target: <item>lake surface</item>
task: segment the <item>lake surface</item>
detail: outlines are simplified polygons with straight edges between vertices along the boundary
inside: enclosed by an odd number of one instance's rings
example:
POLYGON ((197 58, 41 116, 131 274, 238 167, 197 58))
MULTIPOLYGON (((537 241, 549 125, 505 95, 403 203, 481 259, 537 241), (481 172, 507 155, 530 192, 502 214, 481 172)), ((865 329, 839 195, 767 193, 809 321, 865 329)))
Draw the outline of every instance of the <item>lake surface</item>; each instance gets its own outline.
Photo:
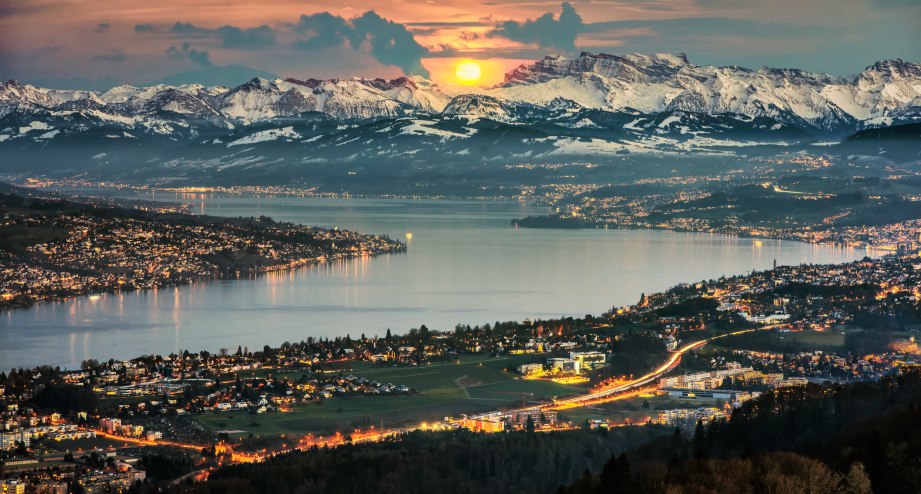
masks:
POLYGON ((350 334, 383 335, 389 327, 397 334, 424 324, 433 329, 447 330, 459 323, 474 325, 502 321, 603 313, 612 307, 638 302, 640 294, 664 290, 677 283, 743 273, 780 264, 843 262, 865 256, 864 250, 781 241, 748 239, 718 235, 627 230, 570 230, 516 229, 509 225, 512 218, 546 212, 541 208, 513 202, 500 202, 181 195, 162 193, 132 197, 191 203, 195 212, 228 216, 267 215, 279 220, 384 234, 405 240, 409 231, 408 253, 328 263, 287 273, 275 273, 258 278, 195 284, 184 287, 86 297, 0 313, 0 369, 48 364, 76 369, 84 359, 130 358, 143 354, 228 349, 243 345, 253 350, 287 341, 350 334))

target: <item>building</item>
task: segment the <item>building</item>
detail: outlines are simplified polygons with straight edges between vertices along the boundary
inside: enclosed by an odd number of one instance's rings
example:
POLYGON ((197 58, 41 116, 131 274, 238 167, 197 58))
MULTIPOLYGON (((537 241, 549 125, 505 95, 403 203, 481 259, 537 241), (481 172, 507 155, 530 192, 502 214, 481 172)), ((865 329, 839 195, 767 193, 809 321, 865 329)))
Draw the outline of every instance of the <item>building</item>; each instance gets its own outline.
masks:
POLYGON ((16 480, 3 480, 0 484, 0 494, 25 494, 26 490, 26 483, 16 480))
POLYGON ((111 434, 115 434, 119 432, 122 426, 121 420, 117 418, 102 418, 99 424, 101 429, 107 433, 111 434))
POLYGON ((738 378, 748 381, 763 381, 776 379, 776 375, 771 374, 765 375, 758 371, 754 371, 751 367, 742 367, 738 365, 731 365, 726 369, 700 372, 676 376, 660 378, 659 383, 659 388, 664 389, 682 389, 705 390, 717 388, 721 386, 726 378, 738 378))
POLYGON ((786 379, 780 379, 770 383, 776 388, 788 387, 805 386, 808 384, 808 379, 804 377, 790 377, 786 379))
POLYGON ((699 401, 724 402, 728 402, 734 407, 750 399, 760 396, 760 392, 753 392, 733 390, 719 390, 715 389, 707 390, 681 389, 667 389, 663 391, 672 398, 699 401))
POLYGON ((548 358, 547 363, 550 368, 551 372, 564 373, 571 373, 578 374, 580 371, 580 363, 574 360, 567 358, 548 358))
POLYGON ((35 494, 68 494, 68 485, 66 482, 56 481, 48 481, 33 485, 35 489, 35 494))
POLYGON ((706 423, 711 422, 719 418, 725 418, 725 413, 722 409, 714 407, 702 407, 695 409, 675 409, 660 411, 657 418, 657 423, 661 425, 676 426, 684 426, 697 423, 699 421, 706 423))
POLYGON ((749 322, 760 324, 769 324, 778 323, 789 320, 790 316, 791 315, 787 314, 778 313, 767 315, 752 315, 742 312, 742 316, 749 322))
POLYGON ((577 362, 579 364, 579 368, 583 371, 590 371, 602 367, 606 365, 606 354, 596 351, 588 351, 584 352, 570 352, 570 359, 577 362))
POLYGON ((12 431, 0 433, 0 450, 5 450, 12 449, 17 446, 17 442, 21 442, 26 447, 30 446, 32 437, 31 433, 27 433, 26 428, 17 428, 12 431))
POLYGON ((459 427, 463 427, 475 432, 497 433, 505 430, 505 421, 497 414, 489 414, 470 417, 464 416, 458 423, 459 427))
POLYGON ((125 424, 120 427, 119 431, 121 435, 129 437, 141 437, 144 431, 144 427, 140 425, 125 424))
POLYGON ((527 376, 541 374, 544 368, 543 364, 537 363, 521 364, 517 369, 520 374, 527 376))
POLYGON ((510 417, 510 421, 513 425, 524 428, 527 424, 529 417, 532 421, 534 427, 538 428, 544 425, 554 425, 558 423, 558 416, 556 411, 543 411, 537 407, 528 409, 518 410, 511 413, 510 417))

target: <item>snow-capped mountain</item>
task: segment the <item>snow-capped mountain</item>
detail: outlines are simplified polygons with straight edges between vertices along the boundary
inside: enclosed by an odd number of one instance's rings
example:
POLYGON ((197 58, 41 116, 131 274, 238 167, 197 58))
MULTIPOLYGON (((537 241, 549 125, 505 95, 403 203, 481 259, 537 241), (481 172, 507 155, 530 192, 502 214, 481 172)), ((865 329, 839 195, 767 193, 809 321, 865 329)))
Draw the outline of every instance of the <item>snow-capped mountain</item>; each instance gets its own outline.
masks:
POLYGON ((683 55, 613 55, 582 53, 578 58, 570 59, 559 56, 549 56, 530 65, 523 65, 508 74, 504 83, 485 91, 487 95, 513 102, 525 102, 535 105, 546 105, 561 98, 572 101, 583 107, 611 111, 636 110, 645 113, 681 112, 711 114, 737 114, 755 117, 766 117, 815 132, 836 134, 853 132, 857 129, 918 120, 921 115, 921 64, 895 60, 880 61, 854 76, 838 77, 792 69, 763 68, 756 71, 738 67, 695 66, 683 55))
MULTIPOLYGON (((411 163, 464 163, 546 161, 584 157, 613 159, 628 155, 676 155, 739 156, 763 151, 804 149, 842 139, 859 131, 921 122, 921 64, 895 60, 876 63, 855 76, 842 77, 785 69, 697 66, 682 55, 598 55, 585 53, 572 59, 556 56, 521 66, 507 74, 504 82, 492 88, 445 88, 423 78, 323 80, 267 80, 257 78, 233 88, 196 85, 136 87, 125 84, 103 92, 43 89, 14 82, 0 83, 0 171, 17 173, 58 170, 79 174, 91 169, 98 175, 190 176, 205 170, 213 174, 243 173, 295 177, 310 166, 368 162, 401 166, 411 163)), ((846 145, 851 154, 863 144, 846 145)), ((886 154, 878 147, 865 154, 886 154)), ((916 152, 899 155, 917 160, 916 152)))
POLYGON ((105 92, 75 91, 44 89, 11 81, 0 85, 0 117, 16 112, 23 114, 50 112, 51 116, 64 116, 83 111, 99 111, 121 118, 150 118, 162 113, 193 119, 212 120, 229 128, 282 117, 288 117, 310 112, 320 112, 340 120, 358 120, 394 117, 421 112, 438 114, 450 99, 428 80, 402 77, 388 82, 380 79, 314 80, 301 81, 294 79, 268 81, 257 78, 233 88, 194 85, 137 87, 127 85, 115 87, 105 92))
POLYGON ((339 120, 365 120, 413 115, 466 115, 514 122, 524 108, 526 113, 557 112, 563 106, 575 113, 580 109, 612 112, 729 114, 769 118, 816 133, 843 135, 862 129, 921 120, 921 64, 895 60, 880 61, 857 75, 842 77, 785 69, 697 66, 682 55, 614 55, 583 53, 575 59, 552 55, 529 65, 523 65, 507 74, 505 82, 495 87, 458 92, 458 88, 443 88, 423 78, 324 80, 274 80, 255 79, 234 88, 204 87, 200 85, 139 87, 119 86, 104 92, 41 89, 11 81, 0 85, 0 118, 12 113, 61 116, 82 112, 88 117, 121 119, 180 118, 205 120, 228 128, 316 111, 339 120))

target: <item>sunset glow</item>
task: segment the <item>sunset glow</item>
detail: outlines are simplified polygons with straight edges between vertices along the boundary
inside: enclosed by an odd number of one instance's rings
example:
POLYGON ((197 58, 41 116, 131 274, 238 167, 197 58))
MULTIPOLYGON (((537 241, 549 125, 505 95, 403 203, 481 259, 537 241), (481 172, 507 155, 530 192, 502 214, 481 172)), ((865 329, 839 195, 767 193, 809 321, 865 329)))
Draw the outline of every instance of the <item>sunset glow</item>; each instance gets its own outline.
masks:
POLYGON ((469 85, 476 84, 480 80, 482 71, 480 66, 476 61, 470 60, 464 60, 457 64, 455 71, 455 76, 458 82, 462 84, 469 85))

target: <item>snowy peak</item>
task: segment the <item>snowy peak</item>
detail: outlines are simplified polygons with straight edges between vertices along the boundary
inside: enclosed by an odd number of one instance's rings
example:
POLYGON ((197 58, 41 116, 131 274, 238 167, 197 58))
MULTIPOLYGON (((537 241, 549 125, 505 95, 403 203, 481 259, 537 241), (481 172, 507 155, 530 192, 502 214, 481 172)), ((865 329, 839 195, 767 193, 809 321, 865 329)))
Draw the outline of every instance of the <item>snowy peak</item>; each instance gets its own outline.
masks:
POLYGON ((649 82, 673 77, 683 68, 691 65, 684 54, 673 55, 663 54, 644 55, 640 54, 624 55, 595 54, 584 52, 578 58, 570 59, 560 56, 548 56, 530 65, 522 65, 506 75, 505 82, 498 87, 506 87, 517 84, 534 84, 556 78, 585 76, 591 74, 627 82, 649 82))
POLYGON ((900 59, 890 59, 877 62, 861 72, 860 77, 862 78, 892 82, 908 79, 916 79, 921 78, 921 64, 904 61, 900 59))
POLYGON ((28 123, 52 115, 77 115, 90 121, 122 122, 165 130, 163 119, 188 127, 190 122, 201 122, 224 129, 320 113, 332 119, 358 121, 420 116, 465 115, 524 125, 561 118, 586 110, 614 114, 669 114, 674 112, 766 118, 825 137, 840 137, 861 129, 921 121, 921 64, 896 59, 877 62, 857 75, 842 77, 790 68, 762 68, 755 70, 734 66, 715 67, 693 64, 685 54, 595 54, 585 52, 574 58, 552 55, 509 71, 504 82, 492 88, 443 88, 422 77, 401 77, 394 79, 254 79, 233 88, 190 85, 137 87, 125 84, 103 92, 42 89, 12 81, 0 84, 0 118, 15 113, 28 123))
POLYGON ((505 82, 483 92, 493 97, 521 103, 545 104, 556 96, 576 102, 586 107, 615 112, 637 110, 648 113, 679 111, 712 114, 740 114, 752 117, 768 117, 820 133, 846 134, 863 127, 914 122, 921 95, 921 65, 900 60, 887 60, 876 63, 856 76, 840 77, 794 69, 762 68, 756 71, 737 66, 721 67, 694 65, 684 54, 620 55, 582 53, 578 58, 570 59, 559 56, 549 56, 532 64, 523 65, 508 73, 505 82))

